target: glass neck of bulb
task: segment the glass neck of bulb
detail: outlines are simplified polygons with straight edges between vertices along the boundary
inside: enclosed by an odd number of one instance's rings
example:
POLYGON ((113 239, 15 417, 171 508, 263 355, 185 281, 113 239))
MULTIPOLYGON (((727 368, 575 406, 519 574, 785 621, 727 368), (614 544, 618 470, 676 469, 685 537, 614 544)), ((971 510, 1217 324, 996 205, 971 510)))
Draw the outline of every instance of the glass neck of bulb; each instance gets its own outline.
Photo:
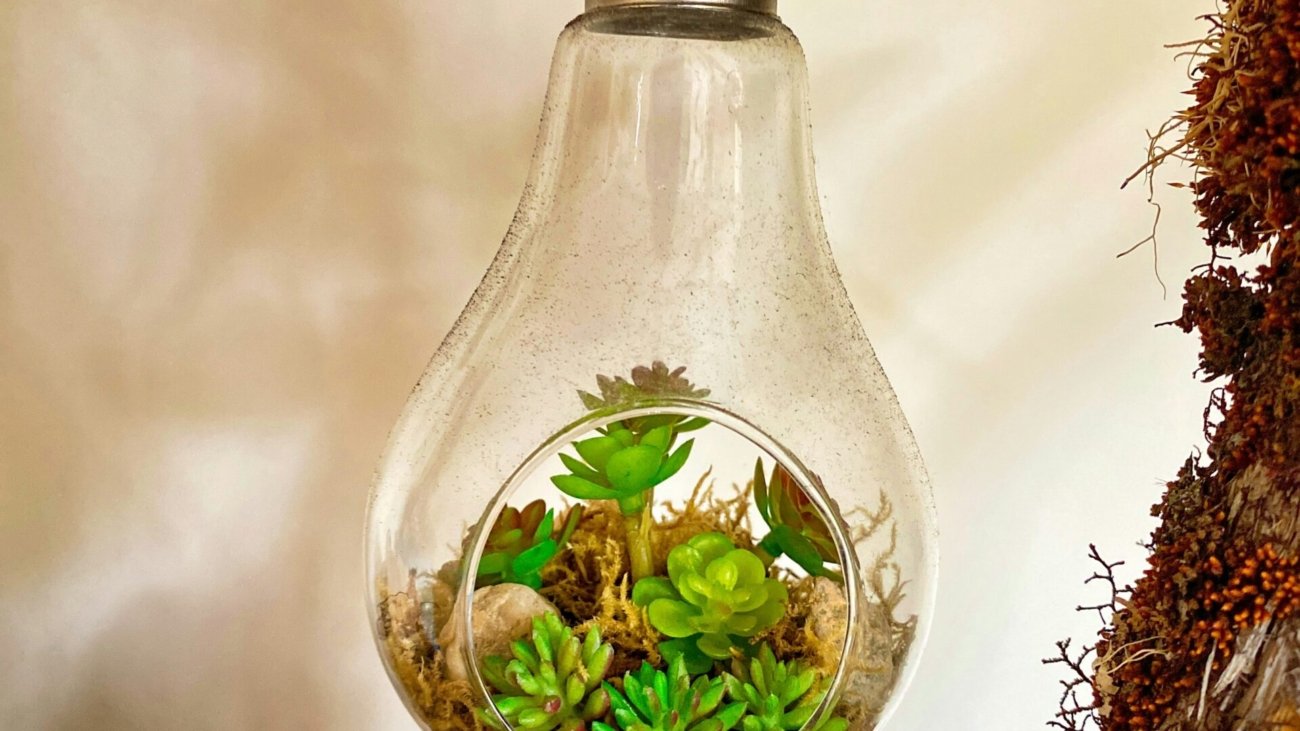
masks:
POLYGON ((662 249, 671 242, 710 238, 707 227, 736 228, 737 220, 781 208, 820 227, 807 123, 807 73, 798 40, 775 17, 750 10, 704 5, 649 5, 598 9, 577 18, 561 35, 554 59, 529 193, 559 218, 572 217, 575 205, 593 216, 612 209, 633 213, 618 224, 644 229, 652 244, 662 249))

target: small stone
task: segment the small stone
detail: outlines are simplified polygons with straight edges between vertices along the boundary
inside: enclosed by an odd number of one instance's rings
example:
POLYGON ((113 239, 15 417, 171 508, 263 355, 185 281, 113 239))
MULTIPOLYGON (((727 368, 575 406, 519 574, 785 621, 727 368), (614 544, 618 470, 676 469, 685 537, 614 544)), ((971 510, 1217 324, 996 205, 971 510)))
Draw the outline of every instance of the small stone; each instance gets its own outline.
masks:
MULTIPOLYGON (((472 608, 473 637, 476 661, 481 662, 486 657, 493 655, 508 656, 511 642, 528 634, 531 630, 533 619, 549 612, 558 613, 556 608, 533 589, 519 584, 500 584, 475 590, 472 608)), ((465 663, 466 657, 463 611, 458 601, 448 624, 439 632, 438 641, 444 653, 447 676, 453 680, 468 680, 469 672, 465 663)))
MULTIPOLYGON (((882 710, 892 690, 894 679, 893 639, 889 620, 882 606, 860 595, 858 633, 852 660, 847 664, 842 699, 845 703, 876 713, 882 710)), ((843 587, 829 579, 817 576, 811 588, 808 631, 826 642, 819 646, 823 654, 817 658, 817 665, 826 668, 838 667, 848 623, 848 603, 843 587)))
MULTIPOLYGON (((843 588, 833 580, 823 577, 814 577, 810 591, 808 629, 812 634, 823 641, 827 647, 834 647, 837 653, 842 646, 847 633, 848 611, 848 604, 843 588)), ((839 660, 838 656, 833 659, 833 665, 838 665, 839 660)))
POLYGON ((843 697, 861 705, 873 714, 881 712, 892 693, 895 680, 895 669, 893 653, 894 635, 890 620, 885 609, 880 603, 861 597, 859 606, 862 617, 859 624, 859 636, 855 657, 843 697))

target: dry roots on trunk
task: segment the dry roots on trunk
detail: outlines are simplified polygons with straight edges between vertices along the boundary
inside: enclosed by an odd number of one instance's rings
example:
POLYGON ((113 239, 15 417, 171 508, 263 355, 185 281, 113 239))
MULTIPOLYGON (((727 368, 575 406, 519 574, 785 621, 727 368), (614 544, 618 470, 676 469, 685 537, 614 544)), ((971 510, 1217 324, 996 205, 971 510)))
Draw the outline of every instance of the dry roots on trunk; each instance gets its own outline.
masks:
POLYGON ((1184 46, 1194 61, 1194 104, 1154 136, 1145 176, 1150 187, 1153 169, 1169 157, 1190 161, 1196 172, 1191 187, 1211 254, 1209 263, 1186 282, 1180 329, 1199 332, 1202 348, 1199 372, 1218 385, 1205 414, 1208 442, 1206 453, 1189 459, 1152 512, 1162 520, 1151 540, 1148 567, 1135 585, 1119 592, 1090 664, 1063 644, 1057 661, 1073 668, 1056 728, 1146 729, 1300 730, 1300 387, 1300 0, 1226 0, 1220 12, 1207 17, 1212 29, 1205 40, 1184 46))

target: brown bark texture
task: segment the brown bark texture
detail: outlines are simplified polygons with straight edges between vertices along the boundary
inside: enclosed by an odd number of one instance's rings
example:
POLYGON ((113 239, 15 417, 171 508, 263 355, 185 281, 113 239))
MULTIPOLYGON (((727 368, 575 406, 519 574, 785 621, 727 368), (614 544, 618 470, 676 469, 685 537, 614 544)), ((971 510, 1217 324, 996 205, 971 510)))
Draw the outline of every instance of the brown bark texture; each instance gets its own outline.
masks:
MULTIPOLYGON (((1152 511, 1161 521, 1151 538, 1145 573, 1102 608, 1109 621, 1095 646, 1075 657, 1064 642, 1056 662, 1072 668, 1060 714, 1049 724, 1061 729, 1300 731, 1300 266, 1300 0, 1228 0, 1210 17, 1207 38, 1178 47, 1193 60, 1193 105, 1165 125, 1153 139, 1145 180, 1164 161, 1181 158, 1193 166, 1192 189, 1210 257, 1185 283, 1179 329, 1198 333, 1202 345, 1198 374, 1217 386, 1205 413, 1207 448, 1189 458, 1152 511)), ((1110 563, 1095 577, 1114 581, 1110 563)))

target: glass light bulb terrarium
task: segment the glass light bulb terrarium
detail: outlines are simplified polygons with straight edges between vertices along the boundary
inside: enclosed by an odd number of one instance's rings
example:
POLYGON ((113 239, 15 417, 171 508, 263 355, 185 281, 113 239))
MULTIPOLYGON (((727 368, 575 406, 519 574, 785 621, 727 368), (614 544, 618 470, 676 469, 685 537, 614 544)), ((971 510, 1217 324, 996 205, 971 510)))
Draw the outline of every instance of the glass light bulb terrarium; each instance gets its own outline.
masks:
POLYGON ((377 475, 368 518, 367 554, 373 626, 390 676, 416 719, 430 729, 817 729, 874 728, 885 721, 912 673, 932 612, 936 568, 935 519, 923 466, 903 415, 846 296, 826 242, 815 185, 808 123, 806 71, 799 43, 775 15, 775 0, 692 2, 593 0, 559 37, 534 162, 517 215, 486 276, 426 371, 396 427, 377 475))

